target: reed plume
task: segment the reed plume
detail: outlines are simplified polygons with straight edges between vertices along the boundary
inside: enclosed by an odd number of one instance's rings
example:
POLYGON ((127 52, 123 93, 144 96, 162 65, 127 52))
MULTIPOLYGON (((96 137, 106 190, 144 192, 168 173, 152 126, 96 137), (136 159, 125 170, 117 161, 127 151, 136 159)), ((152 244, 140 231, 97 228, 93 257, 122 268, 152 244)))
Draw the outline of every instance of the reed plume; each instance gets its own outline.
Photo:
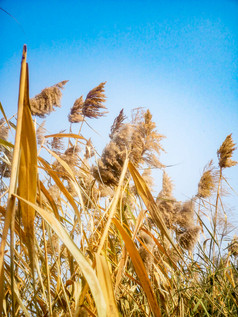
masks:
POLYGON ((82 109, 82 113, 85 117, 92 118, 98 118, 105 115, 108 112, 106 111, 101 112, 101 109, 107 109, 103 103, 106 101, 106 97, 104 93, 104 87, 106 83, 107 82, 102 82, 104 83, 101 83, 96 87, 91 90, 88 94, 83 104, 82 109))
POLYGON ((54 107, 61 107, 60 101, 61 101, 62 94, 61 89, 63 89, 65 84, 69 81, 65 80, 53 86, 43 89, 40 94, 36 95, 35 97, 30 99, 30 101, 31 111, 33 115, 43 118, 50 113, 55 110, 54 107))
POLYGON ((84 119, 82 112, 82 110, 84 103, 82 95, 81 97, 76 100, 73 106, 70 111, 70 114, 68 116, 69 122, 74 123, 78 123, 83 121, 84 119))
MULTIPOLYGON (((10 176, 11 170, 11 164, 13 152, 9 149, 6 149, 4 146, 0 145, 0 176, 7 178, 11 177, 10 176)), ((5 121, 3 117, 0 121, 0 139, 6 141, 8 140, 9 128, 8 126, 5 126, 5 121)))
POLYGON ((235 258, 238 257, 238 236, 236 235, 235 234, 231 242, 228 246, 228 250, 231 254, 231 255, 235 257, 235 258))
POLYGON ((6 125, 5 127, 5 122, 4 118, 1 118, 0 121, 0 138, 4 140, 7 140, 8 138, 9 131, 9 127, 6 125))
MULTIPOLYGON (((62 138, 57 137, 53 137, 52 141, 50 143, 51 148, 57 155, 61 155, 60 154, 64 148, 64 144, 62 140, 62 138)), ((63 133, 63 131, 58 132, 61 133, 63 133)))
POLYGON ((45 126, 44 128, 45 124, 45 119, 39 126, 36 131, 37 142, 39 146, 40 145, 42 144, 44 139, 44 135, 46 131, 45 126))
POLYGON ((219 165, 221 168, 225 168, 235 166, 238 162, 231 159, 234 151, 236 149, 235 145, 237 145, 233 142, 232 135, 231 133, 230 135, 228 135, 217 152, 218 157, 219 161, 219 165))
POLYGON ((111 131, 109 135, 109 136, 112 140, 114 134, 120 129, 123 123, 123 122, 126 118, 126 116, 124 114, 124 109, 121 109, 120 113, 119 114, 115 119, 112 126, 111 127, 111 131))
POLYGON ((145 164, 149 167, 151 166, 156 167, 160 167, 164 166, 160 162, 157 157, 162 149, 160 142, 163 137, 155 129, 155 124, 152 120, 152 114, 148 111, 141 111, 133 118, 131 123, 122 123, 124 119, 123 111, 121 111, 118 117, 114 121, 112 126, 110 135, 111 139, 110 143, 104 148, 101 159, 98 162, 98 166, 92 169, 94 177, 99 181, 100 181, 107 185, 116 185, 119 179, 125 158, 126 158, 127 152, 131 162, 136 166, 145 164))
POLYGON ((215 170, 214 171, 213 161, 211 160, 205 167, 202 175, 198 185, 198 190, 197 197, 202 198, 207 198, 211 196, 215 188, 216 183, 217 179, 217 174, 215 170))

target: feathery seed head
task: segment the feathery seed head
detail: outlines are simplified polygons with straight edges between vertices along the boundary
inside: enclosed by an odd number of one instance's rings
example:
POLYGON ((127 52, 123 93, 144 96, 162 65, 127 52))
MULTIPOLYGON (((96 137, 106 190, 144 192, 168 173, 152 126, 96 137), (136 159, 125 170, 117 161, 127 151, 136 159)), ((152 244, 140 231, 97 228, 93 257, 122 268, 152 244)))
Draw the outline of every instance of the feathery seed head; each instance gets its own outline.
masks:
POLYGON ((211 160, 208 165, 205 166, 203 174, 198 185, 198 192, 197 196, 201 198, 206 198, 210 197, 212 193, 215 188, 215 186, 217 175, 215 171, 214 170, 213 161, 211 160))
POLYGON ((45 127, 44 129, 45 123, 45 121, 43 121, 39 126, 36 131, 37 142, 40 146, 42 144, 44 139, 44 135, 46 131, 45 127))
POLYGON ((235 149, 236 149, 235 144, 232 139, 232 134, 228 135, 217 152, 218 157, 219 161, 219 166, 222 168, 230 167, 234 166, 238 163, 237 161, 233 161, 231 158, 235 149))
POLYGON ((89 92, 83 104, 82 109, 82 113, 85 117, 92 118, 97 118, 103 116, 108 112, 106 111, 101 112, 101 109, 107 109, 103 103, 106 101, 106 97, 104 93, 104 87, 106 83, 107 82, 103 82, 89 92))
POLYGON ((50 113, 55 110, 54 107, 61 107, 60 102, 62 95, 61 89, 63 89, 65 84, 69 81, 63 81, 53 86, 43 89, 40 94, 36 95, 35 97, 30 99, 30 101, 31 111, 33 115, 43 118, 50 113))
POLYGON ((178 234, 178 240, 181 246, 185 249, 189 251, 192 251, 197 241, 198 241, 200 228, 197 226, 193 226, 189 227, 184 231, 182 233, 178 234))
POLYGON ((238 236, 236 235, 235 234, 231 242, 228 247, 228 250, 235 258, 238 257, 238 236))
POLYGON ((122 125, 124 120, 126 119, 126 116, 124 114, 124 109, 122 109, 119 114, 115 119, 111 128, 111 132, 109 136, 112 139, 115 133, 118 132, 122 125))
POLYGON ((84 120, 82 112, 83 105, 84 103, 82 95, 81 97, 76 100, 72 108, 71 107, 70 114, 68 116, 69 122, 74 123, 82 122, 84 120))
POLYGON ((0 138, 4 140, 7 140, 8 138, 9 128, 6 124, 5 126, 5 122, 4 118, 1 118, 0 121, 0 138))

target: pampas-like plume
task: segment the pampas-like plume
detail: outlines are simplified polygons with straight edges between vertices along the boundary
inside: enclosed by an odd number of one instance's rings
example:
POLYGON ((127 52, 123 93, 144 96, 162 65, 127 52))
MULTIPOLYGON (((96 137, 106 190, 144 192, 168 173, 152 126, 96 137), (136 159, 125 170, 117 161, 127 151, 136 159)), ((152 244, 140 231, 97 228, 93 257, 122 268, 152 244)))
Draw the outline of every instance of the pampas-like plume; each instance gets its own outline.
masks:
POLYGON ((228 135, 217 152, 218 157, 219 161, 219 166, 222 168, 230 167, 235 166, 238 162, 236 161, 231 160, 231 158, 235 149, 236 149, 235 144, 232 139, 232 134, 228 135))
POLYGON ((238 257, 238 236, 236 235, 235 234, 231 242, 228 247, 228 250, 231 254, 232 255, 235 257, 238 257))
POLYGON ((161 141, 164 137, 163 135, 159 134, 156 130, 156 125, 152 120, 152 115, 148 109, 145 113, 142 109, 136 109, 136 114, 133 121, 134 123, 137 127, 139 134, 140 134, 144 144, 143 149, 142 158, 142 162, 154 167, 159 168, 160 168, 164 167, 158 159, 158 155, 160 155, 160 152, 164 150, 161 145, 161 141))
POLYGON ((85 151, 85 155, 84 156, 86 160, 94 156, 95 154, 93 146, 91 139, 92 138, 89 138, 86 143, 85 151))
POLYGON ((172 229, 174 225, 174 209, 176 200, 173 198, 172 193, 173 186, 171 180, 165 171, 164 170, 163 177, 163 184, 161 192, 158 195, 156 199, 156 203, 158 208, 159 213, 160 212, 167 227, 167 228, 172 229))
POLYGON ((1 118, 0 121, 0 138, 4 140, 7 140, 8 139, 9 127, 4 125, 5 123, 5 122, 4 118, 1 118))
POLYGON ((70 114, 68 116, 69 122, 74 123, 78 123, 83 121, 84 120, 82 112, 83 105, 84 103, 82 95, 81 97, 76 100, 72 108, 71 109, 70 114))
POLYGON ((45 121, 43 121, 39 126, 36 131, 37 142, 40 146, 42 144, 44 139, 44 135, 46 131, 45 127, 44 129, 45 123, 45 121))
POLYGON ((122 124, 121 118, 123 117, 122 113, 114 122, 111 134, 111 140, 104 150, 101 158, 98 162, 98 166, 92 169, 94 177, 99 181, 100 181, 107 185, 116 185, 119 179, 125 158, 127 152, 131 162, 136 166, 146 163, 149 166, 161 167, 162 165, 155 156, 154 151, 157 155, 162 148, 159 143, 162 137, 154 129, 155 125, 151 120, 152 117, 149 111, 145 112, 140 112, 140 115, 133 119, 131 125, 130 123, 122 124))
POLYGON ((111 134, 110 132, 109 136, 112 140, 114 134, 120 129, 123 123, 123 122, 126 118, 126 116, 124 114, 124 109, 122 109, 119 114, 115 119, 112 126, 111 127, 111 134))
POLYGON ((104 87, 106 83, 107 82, 103 82, 89 92, 86 98, 82 107, 82 113, 85 117, 92 118, 97 118, 103 116, 108 112, 106 111, 101 112, 101 109, 108 109, 102 104, 106 101, 106 97, 104 93, 104 87))
POLYGON ((198 240, 200 228, 197 226, 191 226, 193 227, 189 227, 184 231, 178 234, 178 240, 181 246, 185 249, 189 251, 192 251, 195 245, 198 240))
POLYGON ((34 98, 30 99, 30 101, 31 111, 33 115, 43 118, 50 113, 55 110, 54 107, 61 107, 60 102, 62 95, 61 89, 63 89, 65 84, 69 81, 65 80, 51 87, 46 88, 42 90, 40 94, 36 95, 34 98))
MULTIPOLYGON (((1 176, 6 178, 10 177, 11 168, 11 164, 12 156, 13 152, 8 150, 4 147, 1 144, 0 147, 0 153, 1 155, 0 160, 1 158, 0 167, 0 174, 1 176)), ((8 137, 9 129, 9 127, 4 125, 5 123, 5 121, 3 117, 0 121, 0 138, 3 140, 7 141, 8 137)))
POLYGON ((194 226, 194 204, 193 200, 190 200, 180 204, 180 208, 177 208, 177 210, 175 213, 175 218, 174 220, 177 225, 179 225, 179 227, 187 230, 189 228, 194 226))
MULTIPOLYGON (((57 154, 59 155, 63 149, 64 148, 64 144, 63 143, 62 138, 57 137, 53 137, 53 138, 50 144, 51 145, 51 149, 57 154)), ((58 133, 63 133, 63 130, 62 130, 58 133)))
POLYGON ((98 166, 93 166, 92 171, 94 176, 98 181, 102 182, 107 185, 116 185, 119 179, 127 153, 128 153, 130 160, 137 166, 142 155, 143 147, 143 141, 134 126, 130 124, 124 124, 114 135, 110 143, 106 146, 104 150, 101 158, 98 162, 98 166))
POLYGON ((141 246, 138 251, 143 261, 147 271, 149 274, 152 270, 154 260, 152 253, 153 255, 153 250, 155 246, 155 242, 154 241, 148 234, 143 231, 141 231, 139 235, 139 237, 145 245, 150 252, 147 251, 144 247, 145 246, 141 246))
POLYGON ((215 188, 216 181, 217 177, 217 173, 214 170, 213 161, 211 160, 208 165, 206 165, 204 169, 203 174, 198 185, 198 192, 197 197, 203 198, 207 198, 210 197, 215 188))

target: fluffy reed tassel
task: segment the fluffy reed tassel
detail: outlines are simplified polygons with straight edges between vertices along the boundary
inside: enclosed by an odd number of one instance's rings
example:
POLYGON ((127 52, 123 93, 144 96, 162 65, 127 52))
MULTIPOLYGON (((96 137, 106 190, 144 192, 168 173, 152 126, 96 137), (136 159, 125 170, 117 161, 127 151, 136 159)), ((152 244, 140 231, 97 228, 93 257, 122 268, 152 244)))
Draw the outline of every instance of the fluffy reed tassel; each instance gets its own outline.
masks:
POLYGON ((216 181, 217 177, 217 173, 214 170, 213 161, 211 160, 208 165, 206 165, 204 169, 203 174, 198 185, 198 192, 197 197, 202 198, 207 198, 211 196, 215 188, 216 181))
POLYGON ((158 208, 158 210, 162 216, 167 228, 172 229, 174 225, 174 211, 176 199, 172 196, 172 191, 173 187, 171 179, 169 177, 165 171, 163 173, 163 182, 162 189, 158 195, 156 199, 156 203, 158 208))
POLYGON ((143 146, 143 141, 134 126, 130 124, 124 124, 114 135, 111 141, 105 148, 103 151, 101 158, 98 162, 98 166, 94 166, 92 169, 93 175, 97 180, 107 185, 115 185, 118 183, 127 153, 129 154, 129 159, 137 166, 142 156, 143 146))
POLYGON ((83 114, 82 116, 82 111, 83 105, 84 103, 82 95, 81 97, 76 100, 73 106, 70 111, 70 114, 68 116, 69 122, 74 123, 78 123, 83 121, 84 119, 83 114))
POLYGON ((85 117, 92 118, 97 118, 103 116, 108 112, 106 111, 101 112, 101 109, 106 109, 106 107, 102 104, 106 101, 106 97, 104 93, 104 87, 106 83, 107 82, 103 82, 89 92, 86 98, 82 107, 82 113, 85 117))
POLYGON ((228 250, 235 258, 238 257, 238 236, 236 235, 235 234, 231 242, 228 247, 228 250))
POLYGON ((142 162, 148 165, 148 166, 152 166, 156 168, 160 168, 164 167, 159 160, 158 157, 159 156, 161 151, 165 151, 164 150, 161 145, 161 141, 164 137, 164 136, 158 133, 156 129, 156 125, 152 120, 152 115, 148 109, 145 113, 142 109, 137 109, 137 113, 134 119, 134 123, 137 127, 139 133, 143 141, 144 145, 143 144, 142 162))
POLYGON ((115 133, 118 132, 122 125, 124 120, 126 119, 126 116, 124 114, 124 109, 122 109, 119 114, 115 119, 111 128, 111 133, 109 135, 110 138, 112 139, 115 133))
POLYGON ((222 168, 230 167, 235 166, 238 162, 236 161, 231 160, 231 158, 235 149, 236 149, 235 144, 232 139, 232 134, 228 135, 217 152, 218 157, 219 161, 219 166, 222 168))
POLYGON ((88 159, 94 156, 95 154, 93 146, 91 139, 92 138, 89 138, 86 143, 85 152, 84 158, 87 160, 88 159))
POLYGON ((43 121, 39 126, 36 131, 37 142, 39 146, 40 145, 42 144, 44 139, 44 135, 46 131, 45 126, 44 128, 45 124, 45 121, 43 121))
POLYGON ((98 162, 98 166, 92 169, 94 177, 99 181, 100 181, 107 185, 116 185, 119 179, 125 158, 127 152, 131 162, 136 166, 140 164, 145 164, 148 166, 159 167, 163 166, 156 157, 162 148, 160 142, 162 136, 156 132, 154 124, 151 119, 152 117, 149 111, 147 111, 142 113, 131 121, 132 123, 122 123, 123 115, 122 111, 116 119, 115 119, 111 129, 111 140, 104 150, 101 158, 98 162))
MULTIPOLYGON (((57 154, 59 155, 63 149, 64 148, 64 144, 63 143, 62 138, 57 137, 53 137, 53 138, 50 144, 51 145, 51 149, 57 154)), ((60 133, 64 132, 62 131, 58 132, 60 133)))
POLYGON ((9 127, 6 125, 5 127, 5 122, 4 118, 1 118, 0 121, 0 138, 4 140, 7 140, 8 139, 9 127))
MULTIPOLYGON (((8 150, 4 147, 1 144, 0 147, 0 160, 1 158, 0 167, 0 174, 1 176, 6 178, 10 177, 11 167, 12 156, 13 154, 12 150, 8 150)), ((5 123, 5 121, 3 117, 0 121, 0 138, 3 140, 7 141, 8 139, 9 127, 4 125, 5 123)))
MULTIPOLYGON (((76 177, 78 174, 78 169, 76 168, 78 165, 78 154, 80 150, 80 147, 78 146, 73 146, 69 148, 64 152, 65 153, 59 155, 61 159, 65 161, 69 166, 75 175, 76 177)), ((57 161, 56 160, 53 164, 53 167, 55 171, 59 173, 62 178, 66 179, 68 178, 68 174, 64 167, 57 161)))
POLYGON ((154 241, 148 234, 143 231, 141 231, 139 235, 139 237, 145 245, 147 249, 142 245, 138 250, 141 257, 143 261, 147 271, 150 275, 150 273, 152 270, 154 259, 152 254, 155 246, 155 242, 154 241))
POLYGON ((178 234, 178 240, 181 246, 185 249, 191 252, 193 249, 195 245, 198 240, 200 228, 197 226, 191 226, 193 227, 189 227, 185 230, 178 234))
POLYGON ((59 83, 51 87, 46 88, 42 90, 40 94, 36 95, 34 98, 30 99, 30 101, 31 111, 33 115, 43 118, 50 113, 55 110, 54 107, 61 107, 60 102, 62 95, 61 89, 63 89, 65 84, 69 81, 66 80, 59 83))

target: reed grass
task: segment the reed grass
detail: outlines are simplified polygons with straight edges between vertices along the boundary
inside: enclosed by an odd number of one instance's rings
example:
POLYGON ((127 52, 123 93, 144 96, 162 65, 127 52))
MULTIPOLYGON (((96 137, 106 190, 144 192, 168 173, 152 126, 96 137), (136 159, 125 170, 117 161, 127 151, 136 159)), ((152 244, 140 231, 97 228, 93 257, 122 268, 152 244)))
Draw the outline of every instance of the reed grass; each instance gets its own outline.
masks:
POLYGON ((225 168, 235 166, 237 162, 233 159, 235 144, 230 133, 218 150, 218 163, 209 162, 198 182, 198 192, 185 202, 177 201, 173 195, 173 183, 164 164, 160 160, 163 136, 158 132, 150 111, 139 108, 134 110, 131 121, 125 117, 122 109, 109 130, 110 141, 99 156, 92 140, 83 135, 83 127, 87 120, 106 116, 105 82, 90 90, 85 100, 78 98, 69 112, 70 130, 48 135, 43 122, 37 122, 38 128, 34 128, 33 116, 44 117, 60 105, 61 91, 67 80, 46 89, 33 98, 29 100, 28 69, 26 62, 26 50, 24 46, 21 72, 17 121, 7 118, 2 105, 0 109, 4 117, 0 121, 0 216, 1 238, 0 261, 0 314, 6 316, 146 316, 238 316, 238 237, 226 234, 228 212, 224 208, 221 186, 228 184, 225 168), (154 181, 151 172, 154 167, 163 170, 162 190, 153 197, 152 193, 154 181), (79 133, 71 132, 79 123, 79 133), (222 214, 223 218, 222 226, 218 223, 222 214), (15 134, 15 142, 8 137, 15 134))

